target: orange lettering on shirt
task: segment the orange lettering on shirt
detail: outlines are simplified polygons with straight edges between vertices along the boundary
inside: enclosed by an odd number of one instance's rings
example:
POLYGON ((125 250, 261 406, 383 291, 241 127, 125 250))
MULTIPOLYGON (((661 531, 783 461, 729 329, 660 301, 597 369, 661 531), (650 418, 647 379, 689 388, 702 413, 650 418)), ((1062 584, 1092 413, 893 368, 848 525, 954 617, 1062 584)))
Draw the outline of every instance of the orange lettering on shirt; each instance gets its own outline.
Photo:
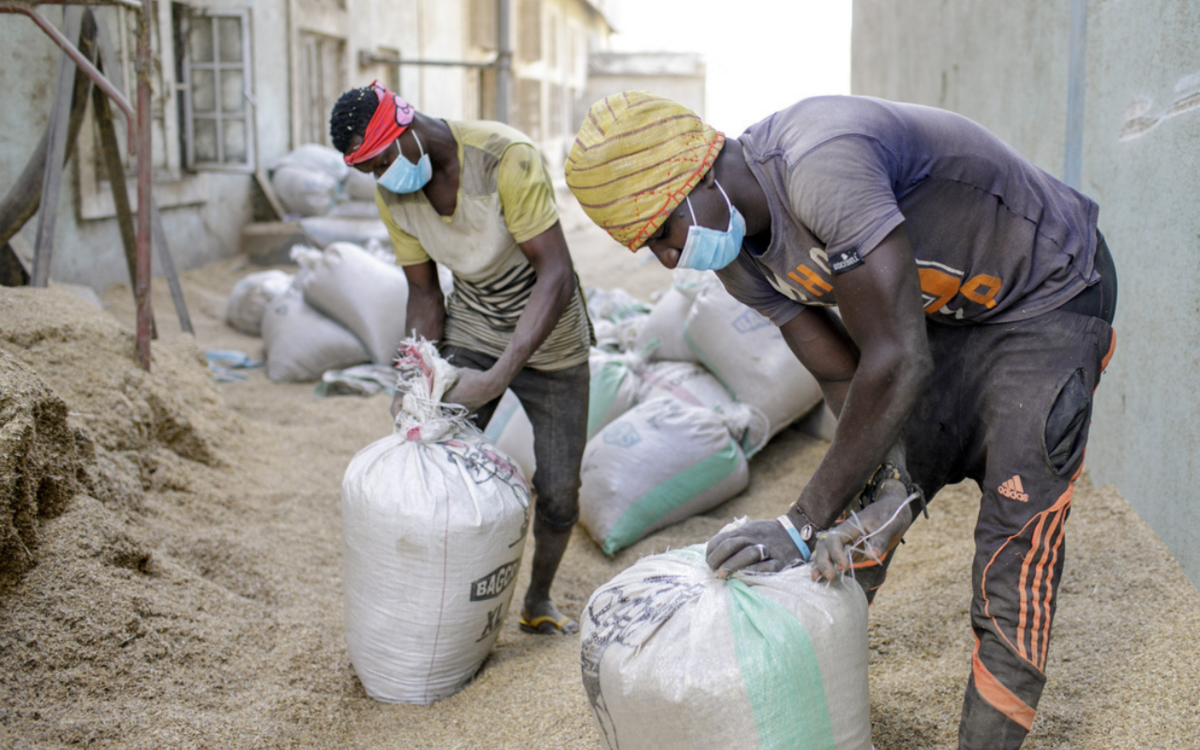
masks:
POLYGON ((969 300, 981 304, 990 309, 996 306, 995 298, 1001 286, 1001 280, 996 277, 984 274, 980 274, 967 281, 960 289, 960 293, 969 300), (982 288, 984 293, 978 292, 982 288))
POLYGON ((934 314, 950 301, 959 291, 960 278, 935 268, 919 268, 919 276, 921 289, 924 294, 934 298, 932 302, 923 309, 928 314, 934 314))
POLYGON ((788 276, 807 290, 813 295, 817 297, 823 296, 824 292, 834 289, 829 283, 819 277, 813 270, 802 265, 796 267, 795 272, 789 272, 788 276))

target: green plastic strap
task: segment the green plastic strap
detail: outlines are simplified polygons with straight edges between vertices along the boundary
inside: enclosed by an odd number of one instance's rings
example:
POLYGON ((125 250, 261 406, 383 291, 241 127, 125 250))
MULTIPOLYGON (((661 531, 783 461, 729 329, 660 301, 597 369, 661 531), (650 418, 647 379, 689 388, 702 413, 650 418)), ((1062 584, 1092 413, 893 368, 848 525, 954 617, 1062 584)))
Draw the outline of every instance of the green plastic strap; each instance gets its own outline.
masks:
POLYGON ((591 379, 589 393, 589 398, 587 428, 587 438, 592 437, 599 428, 601 422, 609 410, 617 395, 622 384, 630 372, 624 364, 617 362, 606 362, 591 379))
POLYGON ((667 479, 634 501, 621 515, 606 535, 602 547, 606 554, 611 555, 641 538, 649 527, 676 508, 719 483, 736 471, 741 459, 740 450, 732 438, 723 449, 667 479))
POLYGON ((800 747, 810 750, 835 749, 831 718, 818 659, 810 636, 799 620, 781 604, 758 592, 737 577, 729 579, 730 617, 736 653, 759 739, 758 750, 784 750, 800 747))

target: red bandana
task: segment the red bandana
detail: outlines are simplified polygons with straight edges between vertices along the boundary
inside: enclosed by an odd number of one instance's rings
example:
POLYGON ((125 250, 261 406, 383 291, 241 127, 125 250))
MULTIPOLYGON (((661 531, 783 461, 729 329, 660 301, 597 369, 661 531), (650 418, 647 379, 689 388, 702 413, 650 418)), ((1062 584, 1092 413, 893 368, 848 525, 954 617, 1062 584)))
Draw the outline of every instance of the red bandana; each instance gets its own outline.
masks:
POLYGON ((371 84, 379 101, 377 108, 367 126, 364 135, 364 139, 357 149, 344 156, 344 162, 351 166, 371 159, 383 151, 408 128, 414 117, 414 110, 406 101, 388 90, 377 81, 371 84))

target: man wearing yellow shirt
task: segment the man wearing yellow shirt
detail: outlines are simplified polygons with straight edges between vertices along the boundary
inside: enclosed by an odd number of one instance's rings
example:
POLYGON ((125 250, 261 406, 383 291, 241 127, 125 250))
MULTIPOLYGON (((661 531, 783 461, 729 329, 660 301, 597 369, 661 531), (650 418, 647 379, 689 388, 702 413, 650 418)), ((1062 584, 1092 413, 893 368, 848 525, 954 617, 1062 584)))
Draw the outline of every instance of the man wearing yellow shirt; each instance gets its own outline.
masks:
POLYGON ((475 413, 478 425, 485 427, 507 387, 518 396, 534 430, 536 471, 532 482, 536 496, 534 531, 535 548, 530 585, 523 602, 521 629, 549 635, 576 633, 579 624, 559 611, 549 592, 578 514, 579 474, 585 445, 589 378, 588 355, 594 336, 554 202, 553 186, 537 148, 524 134, 502 123, 448 121, 423 115, 377 82, 344 93, 333 109, 330 126, 332 140, 348 164, 377 178, 376 202, 409 285, 405 328, 438 344, 443 355, 461 369, 458 383, 445 397, 475 413), (437 262, 447 266, 454 274, 454 292, 445 298, 438 281, 437 262))

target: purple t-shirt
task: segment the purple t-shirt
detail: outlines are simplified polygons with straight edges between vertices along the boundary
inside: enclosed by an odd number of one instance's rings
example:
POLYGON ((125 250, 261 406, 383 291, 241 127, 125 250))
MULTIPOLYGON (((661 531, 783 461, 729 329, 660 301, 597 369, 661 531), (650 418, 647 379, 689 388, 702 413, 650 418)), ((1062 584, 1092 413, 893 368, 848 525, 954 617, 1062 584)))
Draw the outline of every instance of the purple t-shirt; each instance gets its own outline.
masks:
POLYGON ((782 326, 808 305, 836 305, 831 277, 857 267, 888 233, 903 223, 914 249, 927 316, 946 323, 992 323, 1026 319, 1053 309, 1099 279, 1094 267, 1098 207, 1095 202, 1049 175, 976 123, 949 111, 864 97, 828 96, 806 99, 752 126, 739 138, 748 164, 767 195, 771 219, 771 242, 765 249, 746 244, 735 262, 717 273, 732 295, 782 326))

